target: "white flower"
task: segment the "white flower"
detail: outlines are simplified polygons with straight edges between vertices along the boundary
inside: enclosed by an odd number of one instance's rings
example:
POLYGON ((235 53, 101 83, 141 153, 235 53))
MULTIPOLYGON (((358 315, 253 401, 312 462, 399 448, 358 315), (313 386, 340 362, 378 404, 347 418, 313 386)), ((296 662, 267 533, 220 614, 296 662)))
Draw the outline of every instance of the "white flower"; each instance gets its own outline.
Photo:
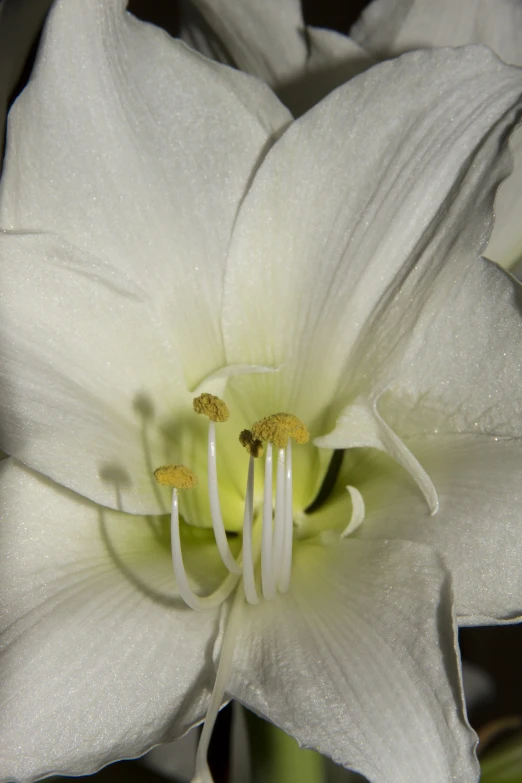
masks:
MULTIPOLYGON (((463 709, 454 622, 511 622, 522 614, 520 446, 520 321, 518 285, 497 267, 478 258, 491 226, 491 203, 496 184, 510 169, 502 144, 520 108, 520 74, 481 48, 417 53, 379 66, 341 88, 296 123, 268 89, 250 77, 212 63, 123 12, 124 2, 62 0, 53 7, 35 74, 10 115, 8 153, 0 196, 2 447, 13 457, 2 463, 1 572, 3 648, 1 663, 3 780, 29 781, 50 773, 82 774, 180 735, 228 698, 236 698, 309 745, 381 783, 476 781, 475 743, 463 709), (228 575, 213 541, 207 487, 207 423, 192 410, 192 398, 201 391, 224 395, 232 417, 216 425, 220 503, 233 556, 240 554, 248 457, 237 441, 239 431, 280 410, 301 417, 315 441, 293 450, 293 515, 293 559, 288 593, 282 569, 269 567, 270 546, 260 558, 279 591, 259 583, 243 605, 241 575, 228 575), (168 463, 189 465, 200 478, 199 488, 179 492, 184 520, 173 555, 183 557, 190 589, 201 595, 234 581, 230 597, 210 610, 194 611, 180 598, 191 594, 173 578, 166 513, 171 493, 155 484, 153 470, 168 463)), ((253 498, 256 543, 262 535, 263 477, 261 460, 253 498)), ((205 773, 203 744, 198 773, 205 773)))

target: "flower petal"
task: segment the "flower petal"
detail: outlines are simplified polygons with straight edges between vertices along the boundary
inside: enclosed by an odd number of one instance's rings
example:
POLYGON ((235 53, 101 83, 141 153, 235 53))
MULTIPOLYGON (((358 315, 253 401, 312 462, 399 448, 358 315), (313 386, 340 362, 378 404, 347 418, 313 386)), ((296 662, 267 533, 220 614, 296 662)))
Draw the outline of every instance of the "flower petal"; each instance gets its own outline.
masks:
POLYGON ((485 256, 507 269, 519 279, 522 279, 522 269, 520 265, 522 258, 522 229, 520 217, 522 213, 522 128, 518 128, 511 137, 509 146, 513 157, 513 173, 500 185, 495 200, 495 225, 488 245, 484 252, 485 256))
POLYGON ((515 117, 509 112, 521 97, 520 72, 502 64, 486 48, 472 48, 416 52, 374 67, 336 91, 289 128, 266 156, 241 207, 234 231, 227 270, 223 319, 228 363, 253 363, 283 368, 277 374, 256 378, 268 411, 290 409, 306 421, 315 436, 329 424, 319 420, 340 377, 349 378, 355 390, 364 387, 365 377, 354 377, 346 359, 354 354, 363 333, 381 339, 375 329, 384 300, 392 298, 410 276, 410 294, 418 278, 420 300, 441 268, 455 246, 473 263, 486 242, 493 190, 508 170, 508 162, 497 149, 515 117))
POLYGON ((436 4, 429 0, 374 0, 364 11, 359 19, 351 29, 350 33, 357 42, 371 53, 380 57, 391 57, 414 49, 447 46, 458 46, 474 43, 485 43, 507 63, 522 65, 522 7, 517 0, 496 0, 495 4, 487 0, 459 0, 458 4, 450 0, 438 0, 436 4))
POLYGON ((247 76, 205 60, 152 25, 142 23, 124 11, 125 0, 61 0, 54 5, 47 24, 33 78, 9 115, 8 150, 1 195, 0 226, 10 230, 50 231, 133 277, 150 296, 166 328, 172 329, 189 386, 224 364, 219 318, 226 249, 239 201, 270 138, 291 118, 267 87, 247 76))
POLYGON ((320 100, 332 90, 372 64, 374 60, 351 39, 332 30, 304 26, 300 0, 267 0, 261 4, 253 0, 244 0, 240 3, 229 0, 193 0, 182 7, 182 37, 185 42, 211 59, 233 64, 242 70, 257 76, 272 86, 281 99, 291 110, 294 116, 299 116, 320 100))
POLYGON ((177 360, 174 340, 160 322, 144 292, 130 278, 104 262, 51 235, 0 233, 0 265, 3 283, 0 323, 2 330, 0 373, 1 443, 4 450, 61 483, 100 503, 136 513, 165 513, 171 504, 153 479, 153 469, 166 462, 179 462, 180 442, 167 434, 177 413, 189 411, 192 401, 177 360))
MULTIPOLYGON (((434 3, 430 0, 375 0, 366 9, 351 30, 351 35, 365 48, 375 56, 388 57, 421 47, 454 46, 475 43, 486 44, 507 63, 522 66, 522 5, 516 0, 502 0, 492 3, 487 0, 444 0, 434 3)), ((513 175, 500 187, 495 204, 495 227, 485 255, 511 271, 522 257, 522 233, 520 217, 522 210, 522 129, 513 136, 511 144, 515 161, 513 175)))
POLYGON ((522 446, 518 440, 466 436, 417 440, 411 444, 437 488, 440 500, 440 510, 436 516, 430 517, 422 499, 403 471, 372 458, 350 471, 350 479, 364 496, 366 510, 365 520, 355 535, 362 538, 395 538, 412 540, 428 544, 440 552, 454 578, 455 604, 459 624, 472 625, 512 621, 522 616, 522 536, 520 468, 522 455, 522 446))
POLYGON ((477 780, 477 765, 473 755, 474 737, 464 718, 451 608, 451 591, 436 557, 428 548, 405 542, 371 542, 347 541, 328 551, 317 545, 298 545, 289 595, 248 609, 236 650, 229 694, 296 737, 300 744, 316 749, 379 783, 443 783, 451 779, 472 783, 477 780))
POLYGON ((1 741, 2 781, 31 781, 52 774, 87 775, 113 760, 140 755, 156 743, 179 736, 203 716, 213 682, 207 647, 214 642, 217 630, 216 612, 198 613, 187 610, 177 597, 168 549, 154 520, 109 512, 82 499, 8 459, 0 467, 2 487, 1 567, 2 603, 1 707, 3 726, 1 741))
POLYGON ((243 71, 253 74, 274 87, 302 72, 308 56, 308 47, 300 0, 266 0, 262 3, 251 0, 244 0, 240 3, 229 0, 192 0, 184 5, 182 23, 182 37, 187 43, 207 56, 226 62, 232 62, 243 71), (216 38, 219 43, 216 49, 216 38))
POLYGON ((309 49, 308 59, 300 71, 296 71, 295 76, 279 86, 277 93, 283 103, 289 107, 295 117, 302 115, 336 88, 374 64, 374 58, 367 54, 365 50, 349 37, 328 29, 307 27, 306 32, 309 49))

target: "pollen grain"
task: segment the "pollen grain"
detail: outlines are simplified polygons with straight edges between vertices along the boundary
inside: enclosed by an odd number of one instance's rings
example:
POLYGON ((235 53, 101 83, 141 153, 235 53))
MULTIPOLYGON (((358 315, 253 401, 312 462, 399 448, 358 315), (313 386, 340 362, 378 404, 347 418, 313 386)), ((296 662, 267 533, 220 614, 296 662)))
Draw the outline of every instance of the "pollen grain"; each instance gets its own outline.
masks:
POLYGON ((158 468, 154 471, 154 476, 157 482, 161 485, 171 487, 177 489, 188 489, 197 486, 197 478, 191 469, 183 465, 166 465, 158 468))
POLYGON ((246 429, 241 431, 239 437, 239 441, 244 448, 248 451, 251 456, 258 458, 262 456, 264 448, 261 440, 254 437, 251 430, 246 429))
POLYGON ((301 444, 307 443, 309 439, 309 434, 307 429, 300 419, 292 414, 284 413, 276 413, 257 422, 252 427, 252 434, 255 439, 263 440, 271 442, 278 448, 285 448, 289 437, 296 441, 296 443, 301 444))
POLYGON ((206 415, 212 422, 224 422, 228 420, 230 415, 229 409, 225 402, 218 397, 208 393, 203 393, 192 400, 195 413, 206 415))

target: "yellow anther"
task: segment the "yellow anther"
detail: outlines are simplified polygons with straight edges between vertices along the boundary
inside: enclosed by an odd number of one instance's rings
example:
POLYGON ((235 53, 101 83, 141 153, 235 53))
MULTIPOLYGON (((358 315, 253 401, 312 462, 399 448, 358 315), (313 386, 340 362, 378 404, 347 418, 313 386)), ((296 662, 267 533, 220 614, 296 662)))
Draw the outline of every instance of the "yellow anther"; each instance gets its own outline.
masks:
POLYGON ((246 429, 239 434, 239 441, 254 459, 262 456, 264 448, 261 440, 255 438, 250 430, 246 429))
POLYGON ((206 415, 211 421, 218 422, 223 422, 227 421, 230 415, 229 410, 225 402, 218 397, 207 393, 203 393, 192 400, 195 413, 206 415))
POLYGON ((177 489, 188 489, 197 486, 197 478, 193 472, 187 467, 183 465, 166 465, 158 468, 153 472, 156 480, 160 485, 167 486, 177 489))
POLYGON ((296 443, 301 444, 307 443, 309 439, 309 433, 305 426, 296 416, 286 413, 278 413, 267 417, 255 423, 252 427, 252 434, 254 438, 271 442, 278 448, 285 448, 289 437, 296 441, 296 443))

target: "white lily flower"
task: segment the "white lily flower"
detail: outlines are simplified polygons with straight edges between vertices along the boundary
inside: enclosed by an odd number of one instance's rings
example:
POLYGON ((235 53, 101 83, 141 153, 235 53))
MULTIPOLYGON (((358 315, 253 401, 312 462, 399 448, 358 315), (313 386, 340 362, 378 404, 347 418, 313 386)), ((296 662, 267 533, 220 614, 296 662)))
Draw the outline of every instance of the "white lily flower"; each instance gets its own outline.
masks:
POLYGON ((2 464, 2 738, 3 780, 30 781, 52 773, 86 774, 117 758, 137 756, 208 717, 198 757, 197 779, 209 779, 204 755, 216 710, 233 697, 317 750, 379 783, 476 781, 478 770, 462 702, 454 623, 514 621, 522 612, 520 488, 520 318, 517 282, 479 256, 490 230, 492 193, 510 168, 503 142, 521 106, 519 73, 482 48, 421 52, 378 66, 334 93, 296 123, 267 88, 244 74, 216 65, 125 13, 123 1, 62 0, 53 7, 34 76, 10 114, 8 153, 0 193, 2 447, 13 457, 2 464), (272 419, 274 455, 278 468, 274 491, 267 458, 259 459, 252 485, 251 459, 238 443, 238 432, 281 410, 304 421, 314 440, 291 449, 279 439, 294 418, 272 419), (156 468, 171 464, 190 466, 200 479, 197 489, 164 490, 152 478, 156 468), (210 426, 191 407, 200 391, 223 396, 231 418, 210 426), (165 529, 172 495, 172 537, 165 529))
MULTIPOLYGON (((505 63, 522 66, 522 4, 517 0, 458 0, 439 0, 435 3, 430 0, 373 0, 349 33, 370 54, 377 58, 387 58, 422 47, 457 46, 474 43, 487 44, 505 63)), ((495 203, 496 218, 493 233, 484 254, 517 276, 522 276, 522 127, 512 135, 510 145, 514 160, 514 172, 500 187, 495 203)))

